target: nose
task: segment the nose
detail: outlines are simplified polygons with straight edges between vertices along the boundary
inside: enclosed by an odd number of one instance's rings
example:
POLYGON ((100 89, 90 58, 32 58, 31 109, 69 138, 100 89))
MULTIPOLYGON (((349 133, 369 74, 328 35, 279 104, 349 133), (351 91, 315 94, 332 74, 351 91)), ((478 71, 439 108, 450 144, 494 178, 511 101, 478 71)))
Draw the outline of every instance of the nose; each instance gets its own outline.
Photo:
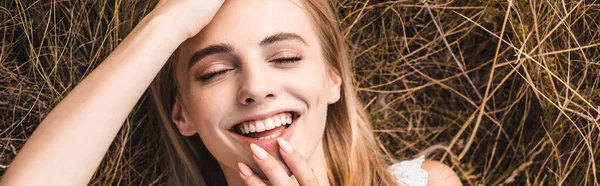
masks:
POLYGON ((237 97, 238 97, 238 102, 244 105, 259 104, 264 102, 277 96, 279 92, 276 85, 273 81, 274 79, 272 75, 268 73, 266 69, 261 69, 260 65, 258 65, 253 67, 242 69, 242 74, 237 97))

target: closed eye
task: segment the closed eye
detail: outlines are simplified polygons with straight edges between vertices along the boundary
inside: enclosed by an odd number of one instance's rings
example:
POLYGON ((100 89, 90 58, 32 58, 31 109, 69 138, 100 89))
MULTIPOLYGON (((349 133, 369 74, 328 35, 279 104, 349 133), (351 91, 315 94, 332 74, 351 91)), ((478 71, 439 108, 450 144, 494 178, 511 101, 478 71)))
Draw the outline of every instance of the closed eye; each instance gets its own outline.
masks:
POLYGON ((273 62, 282 63, 291 63, 299 61, 303 59, 303 58, 299 56, 294 56, 296 57, 290 57, 280 58, 272 60, 273 62))
POLYGON ((215 77, 219 75, 221 75, 234 69, 223 69, 221 70, 220 70, 208 73, 205 74, 200 76, 199 79, 203 81, 207 81, 210 80, 215 77))

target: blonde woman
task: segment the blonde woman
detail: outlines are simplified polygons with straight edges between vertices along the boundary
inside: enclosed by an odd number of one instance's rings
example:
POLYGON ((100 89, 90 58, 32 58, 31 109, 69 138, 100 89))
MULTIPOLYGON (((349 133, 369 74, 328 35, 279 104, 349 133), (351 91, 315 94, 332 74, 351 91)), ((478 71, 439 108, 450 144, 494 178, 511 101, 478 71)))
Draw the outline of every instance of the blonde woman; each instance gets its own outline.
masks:
POLYGON ((351 73, 341 34, 338 30, 335 15, 327 3, 315 0, 163 0, 138 25, 104 62, 78 85, 42 122, 15 159, 0 184, 5 185, 83 185, 87 184, 127 115, 148 87, 155 104, 168 159, 168 185, 414 185, 461 185, 459 179, 451 169, 441 163, 419 159, 403 162, 390 166, 378 147, 369 122, 353 90, 351 73))

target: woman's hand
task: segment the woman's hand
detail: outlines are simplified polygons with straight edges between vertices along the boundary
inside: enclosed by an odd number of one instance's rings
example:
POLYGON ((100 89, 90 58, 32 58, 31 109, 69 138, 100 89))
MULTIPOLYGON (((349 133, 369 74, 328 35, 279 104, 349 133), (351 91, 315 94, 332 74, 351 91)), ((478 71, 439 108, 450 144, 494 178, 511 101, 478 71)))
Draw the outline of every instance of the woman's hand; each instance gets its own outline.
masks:
POLYGON ((160 0, 160 1, 153 10, 151 14, 164 18, 169 23, 170 28, 182 35, 185 39, 190 38, 198 34, 214 17, 217 12, 224 2, 224 0, 160 0))
MULTIPOLYGON (((280 154, 294 176, 296 180, 291 179, 277 161, 263 149, 257 145, 251 143, 251 148, 254 154, 253 158, 267 177, 270 183, 274 186, 287 186, 291 185, 310 186, 319 185, 319 181, 311 168, 307 164, 302 156, 294 150, 288 142, 280 138, 281 139, 277 139, 280 147, 280 154)), ((238 164, 240 171, 240 175, 247 185, 251 186, 266 185, 266 184, 258 175, 254 174, 248 166, 240 162, 238 164)))

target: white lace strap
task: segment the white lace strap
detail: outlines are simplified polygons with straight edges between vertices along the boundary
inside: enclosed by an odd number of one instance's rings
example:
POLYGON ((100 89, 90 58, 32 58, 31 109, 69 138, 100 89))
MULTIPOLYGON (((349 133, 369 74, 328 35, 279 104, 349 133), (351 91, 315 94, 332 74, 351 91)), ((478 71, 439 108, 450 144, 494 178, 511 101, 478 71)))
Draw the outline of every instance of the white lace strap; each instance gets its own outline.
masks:
POLYGON ((421 168, 422 164, 425 159, 423 155, 415 159, 403 161, 396 163, 389 167, 389 170, 396 179, 399 186, 425 186, 427 183, 428 175, 426 171, 421 168))

